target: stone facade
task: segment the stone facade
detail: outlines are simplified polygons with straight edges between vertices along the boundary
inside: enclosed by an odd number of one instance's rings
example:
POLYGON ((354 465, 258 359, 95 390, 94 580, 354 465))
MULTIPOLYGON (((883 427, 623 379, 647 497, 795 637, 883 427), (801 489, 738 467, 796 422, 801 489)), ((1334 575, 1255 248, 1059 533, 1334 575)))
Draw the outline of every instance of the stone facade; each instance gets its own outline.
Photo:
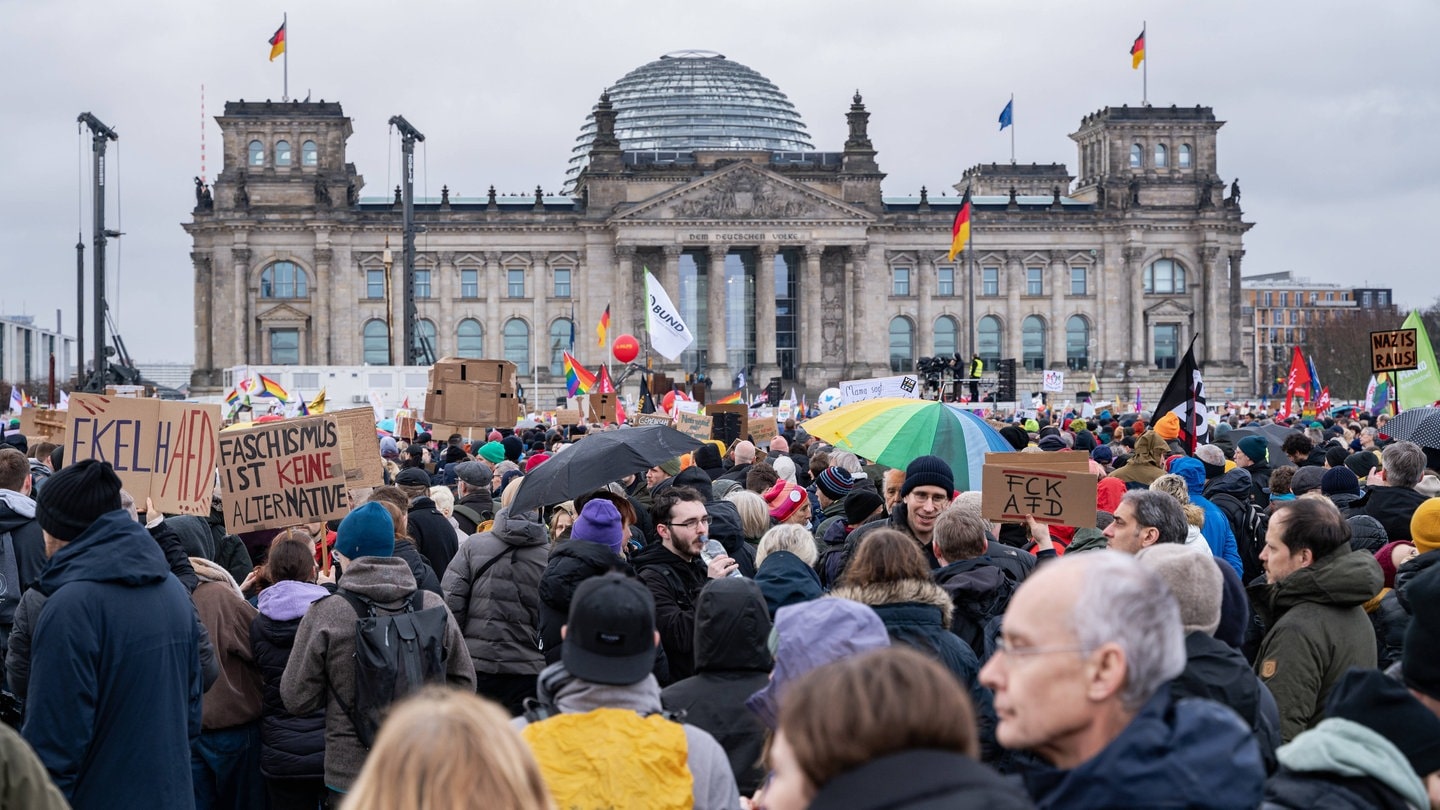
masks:
MULTIPOLYGON (((974 208, 971 249, 949 262, 950 233, 961 196, 886 197, 863 102, 857 93, 847 114, 849 134, 841 152, 696 151, 662 159, 621 150, 607 97, 595 108, 596 138, 571 195, 470 198, 418 200, 418 318, 433 327, 436 356, 475 354, 523 361, 522 377, 541 386, 532 402, 548 403, 564 382, 550 367, 573 322, 577 357, 588 366, 602 361, 593 328, 609 304, 613 330, 644 338, 644 270, 653 272, 701 340, 674 364, 654 357, 657 370, 708 374, 723 393, 742 369, 753 387, 776 375, 811 395, 839 380, 909 371, 921 355, 979 352, 1022 361, 1020 391, 1038 390, 1043 369, 1070 369, 1069 391, 1096 374, 1102 398, 1132 398, 1138 386, 1152 403, 1193 335, 1209 386, 1250 392, 1240 334, 1240 274, 1244 231, 1237 186, 1226 196, 1215 158, 1218 122, 1209 108, 1106 108, 1086 117, 1072 137, 1079 149, 1078 181, 1064 166, 981 165, 968 170, 956 189, 972 188, 974 208)), ((344 156, 351 125, 338 103, 229 102, 222 117, 225 167, 211 189, 199 188, 192 221, 196 312, 194 394, 220 393, 223 368, 239 365, 401 363, 400 203, 358 199, 364 180, 344 156)))

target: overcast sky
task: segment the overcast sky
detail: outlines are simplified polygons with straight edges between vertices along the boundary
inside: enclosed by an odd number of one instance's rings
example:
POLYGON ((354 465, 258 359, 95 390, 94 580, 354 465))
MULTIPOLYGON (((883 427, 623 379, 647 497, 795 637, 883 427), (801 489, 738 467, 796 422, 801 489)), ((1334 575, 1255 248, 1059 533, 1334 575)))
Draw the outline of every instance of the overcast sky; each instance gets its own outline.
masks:
MULTIPOLYGON (((1318 281, 1393 286, 1402 305, 1428 305, 1440 292, 1434 240, 1440 208, 1440 84, 1440 4, 1432 0, 1386 0, 1377 3, 1222 0, 1207 2, 1027 2, 816 0, 693 3, 631 0, 492 2, 312 1, 290 4, 290 95, 341 102, 355 125, 348 152, 375 197, 399 177, 386 120, 402 113, 429 138, 417 154, 417 193, 480 196, 492 182, 501 193, 559 189, 578 127, 602 90, 630 70, 669 51, 688 48, 716 50, 770 78, 795 103, 818 149, 839 151, 845 136, 844 114, 856 87, 864 94, 889 196, 950 189, 969 165, 1009 159, 1009 135, 997 132, 996 117, 1013 91, 1018 160, 1077 164, 1070 134, 1087 112, 1141 100, 1141 75, 1130 68, 1129 44, 1147 21, 1150 103, 1212 106, 1220 120, 1219 171, 1226 182, 1239 177, 1247 222, 1245 274, 1290 270, 1318 281)), ((111 153, 109 225, 128 234, 109 250, 109 274, 122 285, 112 308, 136 361, 191 361, 193 288, 190 242, 180 227, 194 204, 192 177, 200 174, 201 84, 205 85, 208 176, 219 172, 219 128, 212 122, 227 100, 282 97, 282 62, 268 63, 268 41, 288 7, 283 2, 0 0, 0 29, 9 32, 0 59, 0 106, 5 116, 0 153, 0 314, 30 314, 51 327, 60 307, 67 335, 74 332, 76 226, 90 249, 89 145, 76 137, 76 115, 89 110, 121 134, 111 153)))

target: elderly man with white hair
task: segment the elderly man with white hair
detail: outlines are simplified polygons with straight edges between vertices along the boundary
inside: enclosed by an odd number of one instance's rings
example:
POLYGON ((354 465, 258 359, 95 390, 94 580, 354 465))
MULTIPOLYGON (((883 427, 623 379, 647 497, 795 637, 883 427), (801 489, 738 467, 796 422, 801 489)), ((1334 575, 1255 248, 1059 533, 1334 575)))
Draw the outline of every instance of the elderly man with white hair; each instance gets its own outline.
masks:
POLYGON ((1024 774, 1026 786, 1038 808, 1172 807, 1183 796, 1187 808, 1255 807, 1261 799, 1265 772, 1253 734, 1232 710, 1206 700, 1174 699, 1167 684, 1186 668, 1184 631, 1178 603, 1162 578, 1127 555, 1109 550, 1060 559, 1037 569, 1018 589, 1005 615, 1002 634, 993 656, 980 672, 980 681, 994 692, 998 741, 1007 748, 1030 750, 1052 766, 1024 774))

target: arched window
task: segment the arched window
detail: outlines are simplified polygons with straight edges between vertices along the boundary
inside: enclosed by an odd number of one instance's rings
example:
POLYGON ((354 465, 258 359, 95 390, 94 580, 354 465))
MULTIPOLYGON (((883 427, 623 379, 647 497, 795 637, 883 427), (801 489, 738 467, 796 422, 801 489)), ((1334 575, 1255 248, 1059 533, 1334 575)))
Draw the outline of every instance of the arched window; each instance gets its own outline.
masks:
POLYGON ((1130 150, 1129 167, 1133 169, 1143 168, 1143 148, 1138 144, 1133 144, 1130 150))
POLYGON ((526 322, 517 317, 506 322, 503 329, 503 349, 504 359, 514 364, 518 375, 523 376, 530 373, 530 328, 526 322))
POLYGON ((432 362, 439 359, 436 339, 437 333, 435 324, 431 321, 426 319, 418 319, 415 324, 415 353, 422 363, 428 358, 432 362))
POLYGON ((389 334, 386 324, 383 320, 376 319, 366 322, 363 328, 363 356, 365 365, 390 365, 390 347, 389 334))
POLYGON ((308 298, 308 279, 304 270, 289 261, 279 261, 271 264, 262 271, 260 281, 260 298, 292 299, 291 298, 308 298))
POLYGON ((1193 165, 1193 152, 1192 147, 1188 144, 1182 144, 1179 149, 1178 156, 1178 167, 1182 169, 1190 169, 1193 165))
POLYGON ((292 164, 292 155, 290 143, 285 140, 281 140, 276 143, 275 150, 275 164, 278 166, 287 166, 292 164))
POLYGON ((1035 315, 1030 315, 1025 318, 1022 324, 1022 352, 1023 364, 1026 369, 1032 371, 1043 371, 1045 367, 1045 357, 1046 327, 1043 319, 1035 315))
POLYGON ((958 351, 958 322, 951 316, 942 316, 935 321, 934 331, 933 350, 935 356, 948 359, 958 351))
POLYGON ((553 322, 550 328, 550 353, 549 366, 551 375, 557 377, 563 375, 563 353, 571 347, 574 337, 574 329, 573 322, 565 318, 560 318, 553 322))
POLYGON ((1159 168, 1163 168, 1168 166, 1168 149, 1164 143, 1157 143, 1155 146, 1155 166, 1159 168))
POLYGON ((1067 367, 1071 370, 1083 370, 1088 369, 1088 351, 1090 336, 1090 327, 1088 322, 1083 316, 1075 315, 1069 318, 1066 323, 1066 353, 1067 367))
POLYGON ((994 368, 1000 359, 1002 339, 1002 326, 999 317, 988 315, 979 320, 976 352, 980 355, 983 362, 987 368, 994 368))
POLYGON ((248 164, 251 166, 263 166, 265 163, 265 148, 263 143, 258 140, 252 140, 248 146, 248 164))
POLYGON ((457 356, 462 358, 479 359, 484 357, 483 329, 479 321, 467 318, 461 321, 457 328, 457 356))
POLYGON ((914 371, 914 341, 913 336, 914 328, 910 320, 900 315, 891 320, 889 328, 890 363, 892 371, 899 373, 904 372, 914 371))
POLYGON ((316 143, 312 140, 305 140, 302 145, 302 165, 308 167, 313 167, 318 165, 318 148, 316 143))
POLYGON ((1174 261, 1169 259, 1158 259, 1145 269, 1143 276, 1143 288, 1145 293, 1165 294, 1182 293, 1186 292, 1186 280, 1184 268, 1174 261))

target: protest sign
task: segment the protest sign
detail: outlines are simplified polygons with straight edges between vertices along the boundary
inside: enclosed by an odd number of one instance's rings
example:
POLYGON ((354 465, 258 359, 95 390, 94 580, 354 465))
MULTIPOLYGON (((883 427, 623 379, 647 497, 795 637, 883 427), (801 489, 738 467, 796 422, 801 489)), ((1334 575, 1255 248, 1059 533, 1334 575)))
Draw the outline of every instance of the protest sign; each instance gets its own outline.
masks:
POLYGON ((562 426, 571 426, 580 424, 581 420, 581 414, 579 409, 570 409, 559 409, 555 411, 555 420, 557 425, 562 426))
POLYGON ((213 490, 217 448, 216 439, 221 419, 219 406, 149 399, 117 398, 92 394, 73 394, 66 415, 64 452, 67 465, 88 458, 110 463, 128 491, 141 506, 149 498, 160 511, 171 514, 209 515, 213 490))
POLYGON ((758 447, 764 446, 778 434, 778 426, 773 417, 752 419, 749 423, 749 434, 753 443, 758 447))
POLYGON ((1023 522, 1027 515, 1033 515, 1038 523, 1093 528, 1096 518, 1096 476, 1088 472, 1071 472, 987 463, 983 468, 981 513, 984 518, 998 522, 1023 522))
POLYGON ((1416 328, 1370 332, 1370 338, 1372 357, 1372 373, 1378 373, 1418 369, 1419 360, 1416 328))
POLYGON ((617 421, 617 396, 613 391, 588 394, 591 422, 604 423, 613 423, 617 421))
POLYGON ((712 420, 707 416, 682 411, 677 413, 675 426, 677 430, 701 441, 705 441, 711 439, 712 420))
POLYGON ((674 403, 676 412, 697 414, 702 404, 693 400, 677 400, 674 403))
POLYGON ((921 388, 918 378, 912 374, 896 376, 858 380, 842 381, 839 386, 841 393, 841 404, 845 405, 864 400, 889 397, 919 398, 921 388))
POLYGON ((657 424, 666 425, 671 425, 673 420, 670 416, 660 413, 642 414, 627 414, 627 421, 633 426, 641 426, 657 424))
POLYGON ((24 408, 20 413, 20 432, 28 438, 33 446, 37 439, 63 444, 67 412, 41 408, 24 408))
POLYGON ((403 409, 396 412, 395 419, 395 427, 394 436, 410 440, 416 436, 416 419, 413 412, 403 409))
POLYGON ((232 533, 290 526, 342 517, 349 511, 348 485, 342 450, 341 430, 334 415, 319 415, 222 432, 220 436, 219 453, 226 528, 232 533))
POLYGON ((1022 467, 1032 469, 1071 471, 1089 471, 1089 458, 1087 453, 1070 451, 1072 452, 986 452, 984 458, 984 465, 989 466, 1022 467))
POLYGON ((333 412, 329 415, 335 419, 339 428, 341 459, 352 507, 364 501, 373 489, 384 485, 384 468, 380 456, 378 437, 371 417, 373 412, 368 408, 357 408, 333 412))
POLYGON ((1048 370, 1043 373, 1042 390, 1046 392, 1062 392, 1064 389, 1064 379, 1065 375, 1063 371, 1052 370, 1048 370))

